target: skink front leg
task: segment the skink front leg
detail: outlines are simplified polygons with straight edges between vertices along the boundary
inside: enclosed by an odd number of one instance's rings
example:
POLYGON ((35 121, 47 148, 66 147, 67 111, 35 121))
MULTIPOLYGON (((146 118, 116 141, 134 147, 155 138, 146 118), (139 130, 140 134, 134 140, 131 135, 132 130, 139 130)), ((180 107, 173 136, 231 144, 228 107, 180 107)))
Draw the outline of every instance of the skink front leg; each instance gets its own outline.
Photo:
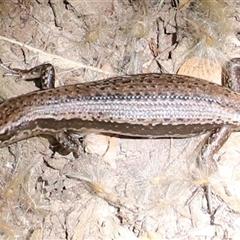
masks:
POLYGON ((235 58, 226 63, 226 64, 222 71, 222 85, 227 87, 236 92, 240 92, 240 58, 235 58))
MULTIPOLYGON (((235 130, 234 126, 229 125, 225 125, 218 129, 217 129, 211 133, 210 137, 206 140, 205 144, 202 149, 202 153, 201 155, 203 159, 204 162, 208 163, 213 162, 213 165, 209 169, 213 171, 216 170, 216 165, 213 160, 213 156, 217 153, 222 146, 227 140, 231 133, 235 130)), ((227 87, 236 92, 240 92, 240 58, 235 58, 228 62, 227 62, 226 66, 222 69, 222 84, 227 87)))
POLYGON ((216 162, 214 160, 214 156, 220 149, 227 140, 232 132, 234 131, 234 127, 230 125, 225 125, 220 128, 213 131, 207 139, 203 147, 202 148, 201 155, 203 163, 204 165, 205 163, 207 168, 210 172, 214 172, 217 168, 216 162))

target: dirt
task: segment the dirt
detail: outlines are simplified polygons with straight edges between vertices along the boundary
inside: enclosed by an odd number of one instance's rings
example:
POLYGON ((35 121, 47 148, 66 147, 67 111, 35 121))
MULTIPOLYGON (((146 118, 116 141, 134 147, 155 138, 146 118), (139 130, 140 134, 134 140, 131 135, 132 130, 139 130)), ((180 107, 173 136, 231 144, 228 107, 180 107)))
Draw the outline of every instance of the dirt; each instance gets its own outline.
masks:
MULTIPOLYGON (((38 137, 22 141, 0 150, 0 188, 0 239, 60 239, 107 239, 152 239, 240 239, 239 172, 240 159, 238 150, 239 134, 234 133, 216 156, 218 168, 212 173, 205 164, 196 161, 204 135, 183 139, 133 139, 116 137, 92 136, 84 141, 85 151, 76 159, 71 155, 63 156, 56 154, 52 159, 47 139, 38 137)), ((185 61, 194 57, 204 59, 203 48, 200 55, 197 40, 205 46, 190 26, 194 18, 194 26, 198 24, 199 17, 207 17, 192 2, 182 1, 159 1, 96 1, 12 0, 6 1, 0 0, 0 23, 1 61, 13 68, 28 69, 44 62, 52 63, 56 68, 56 86, 97 80, 114 76, 139 73, 160 72, 176 73, 185 61)), ((228 31, 219 24, 224 34, 216 35, 220 45, 211 45, 210 51, 215 53, 219 61, 213 63, 221 65, 224 60, 238 56, 238 3, 231 0, 231 5, 226 7, 223 2, 219 1, 218 15, 223 14, 233 27, 228 31), (235 40, 229 41, 229 37, 235 40)), ((37 90, 31 82, 18 81, 13 77, 0 78, 0 96, 4 99, 37 90)), ((189 72, 193 68, 197 68, 197 61, 193 60, 186 68, 189 72)), ((209 9, 214 6, 205 4, 209 9)), ((210 35, 213 39, 213 28, 210 35)), ((200 31, 198 27, 194 31, 200 31)))

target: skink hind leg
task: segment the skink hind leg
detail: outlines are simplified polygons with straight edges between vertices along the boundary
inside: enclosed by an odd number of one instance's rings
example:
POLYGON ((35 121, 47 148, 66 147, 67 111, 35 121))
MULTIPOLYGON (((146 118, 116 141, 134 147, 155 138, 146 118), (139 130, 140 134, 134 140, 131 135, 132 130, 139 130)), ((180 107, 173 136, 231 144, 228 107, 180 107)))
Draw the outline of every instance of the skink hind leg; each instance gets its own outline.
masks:
POLYGON ((45 64, 40 65, 28 70, 26 70, 11 68, 3 64, 0 59, 0 66, 9 71, 2 76, 15 76, 18 78, 15 80, 19 80, 19 79, 27 81, 34 81, 35 85, 41 90, 47 89, 56 87, 55 86, 55 72, 54 67, 50 64, 47 63, 45 64))
MULTIPOLYGON (((19 79, 27 81, 33 81, 37 87, 41 90, 47 89, 55 87, 55 72, 54 67, 50 64, 44 64, 40 65, 28 70, 16 69, 11 68, 3 64, 0 59, 0 66, 9 71, 3 75, 6 76, 15 76, 19 79)), ((78 158, 80 150, 81 143, 77 137, 73 134, 72 134, 67 131, 63 131, 54 135, 54 141, 50 138, 46 136, 50 142, 50 148, 53 152, 52 156, 57 152, 62 155, 66 155, 73 152, 74 157, 78 158)))
POLYGON ((78 140, 80 139, 73 134, 72 134, 66 131, 62 131, 62 132, 57 133, 54 135, 55 141, 50 142, 50 149, 53 151, 52 158, 56 152, 57 152, 62 155, 68 155, 69 153, 73 153, 73 155, 75 158, 79 157, 79 154, 81 150, 82 146, 80 141, 78 140))

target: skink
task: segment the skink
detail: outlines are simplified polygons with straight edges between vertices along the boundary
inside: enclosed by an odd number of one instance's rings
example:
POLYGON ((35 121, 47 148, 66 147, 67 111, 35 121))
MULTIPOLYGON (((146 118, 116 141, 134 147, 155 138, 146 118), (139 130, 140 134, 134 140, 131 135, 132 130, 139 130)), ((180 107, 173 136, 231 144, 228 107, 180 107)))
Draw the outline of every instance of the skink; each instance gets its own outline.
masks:
MULTIPOLYGON (((109 133, 136 137, 154 138, 163 137, 187 137, 216 129, 221 130, 228 135, 231 131, 240 130, 240 94, 225 87, 200 79, 181 75, 150 73, 109 78, 105 80, 64 86, 33 92, 6 100, 0 105, 0 148, 24 139, 39 135, 55 135, 67 134, 67 139, 72 133, 79 132, 85 134, 91 132, 109 133)), ((37 73, 37 77, 41 77, 39 72, 46 77, 44 67, 38 67, 39 71, 32 69, 23 73, 33 75, 37 73)), ((214 150, 219 149, 215 143, 214 150)), ((20 70, 14 72, 21 75, 20 70)), ((50 87, 55 85, 51 83, 50 87)))

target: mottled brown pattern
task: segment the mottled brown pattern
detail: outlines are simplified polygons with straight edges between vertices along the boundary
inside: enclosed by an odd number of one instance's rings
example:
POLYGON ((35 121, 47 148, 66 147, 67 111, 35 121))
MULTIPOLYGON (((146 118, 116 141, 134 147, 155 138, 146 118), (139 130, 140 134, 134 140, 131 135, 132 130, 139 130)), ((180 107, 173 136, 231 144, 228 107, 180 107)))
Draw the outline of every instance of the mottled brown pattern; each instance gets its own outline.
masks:
POLYGON ((146 74, 134 75, 123 77, 119 77, 88 83, 64 86, 58 88, 34 92, 7 100, 0 105, 0 147, 5 146, 22 139, 41 134, 49 134, 58 132, 64 129, 68 129, 80 132, 89 130, 99 132, 116 133, 129 136, 151 137, 178 136, 186 136, 199 133, 206 130, 228 124, 238 127, 240 124, 240 115, 239 110, 240 94, 234 92, 224 87, 203 80, 185 76, 166 74, 152 74, 146 74))

